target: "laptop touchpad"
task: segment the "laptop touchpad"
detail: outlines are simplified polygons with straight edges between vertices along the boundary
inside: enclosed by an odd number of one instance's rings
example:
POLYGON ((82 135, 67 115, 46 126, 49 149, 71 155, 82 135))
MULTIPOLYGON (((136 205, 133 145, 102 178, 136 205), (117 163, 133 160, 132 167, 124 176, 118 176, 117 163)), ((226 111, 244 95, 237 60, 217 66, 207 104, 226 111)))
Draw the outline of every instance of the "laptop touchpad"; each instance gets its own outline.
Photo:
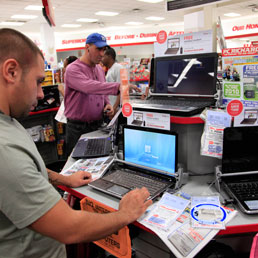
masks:
POLYGON ((126 188, 121 186, 115 185, 114 185, 106 190, 110 191, 109 192, 117 194, 121 196, 122 196, 131 190, 131 189, 126 188))

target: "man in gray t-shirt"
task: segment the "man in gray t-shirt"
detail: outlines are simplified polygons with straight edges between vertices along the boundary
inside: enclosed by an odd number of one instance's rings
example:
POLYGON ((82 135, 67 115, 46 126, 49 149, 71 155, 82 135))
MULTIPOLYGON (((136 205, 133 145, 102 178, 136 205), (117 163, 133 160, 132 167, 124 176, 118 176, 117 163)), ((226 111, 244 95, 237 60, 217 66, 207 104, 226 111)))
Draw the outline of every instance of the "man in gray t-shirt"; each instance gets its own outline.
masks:
POLYGON ((49 182, 73 187, 77 187, 87 183, 91 180, 90 173, 81 171, 71 176, 66 177, 52 171, 47 170, 33 142, 27 132, 16 119, 26 116, 35 108, 38 100, 44 98, 41 83, 44 79, 44 59, 42 53, 32 41, 18 31, 10 29, 0 29, 0 164, 0 258, 10 257, 15 258, 66 258, 65 244, 69 243, 88 242, 100 239, 115 232, 124 226, 136 220, 147 208, 152 202, 147 199, 149 194, 146 188, 133 190, 122 198, 117 212, 106 214, 98 214, 81 211, 75 211, 68 206, 49 182))

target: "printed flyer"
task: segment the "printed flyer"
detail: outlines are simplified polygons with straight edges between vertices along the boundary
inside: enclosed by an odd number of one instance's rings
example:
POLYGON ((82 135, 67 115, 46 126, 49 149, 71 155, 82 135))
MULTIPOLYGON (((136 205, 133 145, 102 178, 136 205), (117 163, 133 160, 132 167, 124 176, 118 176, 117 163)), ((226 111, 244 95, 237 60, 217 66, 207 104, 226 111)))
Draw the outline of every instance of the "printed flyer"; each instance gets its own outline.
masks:
POLYGON ((222 56, 222 65, 223 73, 222 71, 223 85, 223 104, 227 105, 230 101, 235 99, 240 100, 243 104, 243 111, 239 115, 234 117, 234 126, 252 126, 258 124, 257 118, 258 110, 258 60, 257 49, 254 47, 246 47, 248 48, 223 49, 222 56))

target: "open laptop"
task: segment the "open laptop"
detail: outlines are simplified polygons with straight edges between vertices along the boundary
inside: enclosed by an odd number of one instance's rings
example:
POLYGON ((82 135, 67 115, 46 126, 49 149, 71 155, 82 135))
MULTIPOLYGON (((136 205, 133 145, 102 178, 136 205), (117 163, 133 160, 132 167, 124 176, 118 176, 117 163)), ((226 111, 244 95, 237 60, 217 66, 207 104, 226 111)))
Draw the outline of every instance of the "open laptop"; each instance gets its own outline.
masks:
POLYGON ((258 126, 250 126, 246 127, 229 127, 224 129, 223 144, 222 166, 221 171, 222 175, 221 178, 222 184, 227 193, 236 201, 242 211, 248 214, 258 213, 258 139, 258 126))
POLYGON ((203 54, 186 55, 163 57, 154 58, 154 75, 153 92, 151 92, 150 97, 144 101, 140 100, 133 100, 132 103, 133 107, 137 109, 148 109, 154 111, 166 111, 173 115, 187 116, 191 116, 199 113, 206 107, 214 105, 216 102, 215 97, 216 91, 217 71, 218 57, 217 53, 207 53, 203 54))
POLYGON ((116 197, 121 198, 129 191, 135 188, 147 187, 150 193, 150 198, 153 199, 158 196, 170 187, 174 187, 176 182, 175 174, 177 167, 177 134, 168 131, 125 125, 123 129, 124 156, 124 160, 115 160, 108 173, 103 177, 90 183, 89 185, 96 189, 116 197), (166 142, 166 144, 161 144, 162 142, 166 142))
POLYGON ((180 38, 169 38, 167 41, 167 49, 164 54, 177 54, 178 51, 180 47, 180 38))
POLYGON ((241 122, 240 124, 254 124, 257 120, 258 110, 256 109, 245 109, 244 114, 244 118, 241 122))

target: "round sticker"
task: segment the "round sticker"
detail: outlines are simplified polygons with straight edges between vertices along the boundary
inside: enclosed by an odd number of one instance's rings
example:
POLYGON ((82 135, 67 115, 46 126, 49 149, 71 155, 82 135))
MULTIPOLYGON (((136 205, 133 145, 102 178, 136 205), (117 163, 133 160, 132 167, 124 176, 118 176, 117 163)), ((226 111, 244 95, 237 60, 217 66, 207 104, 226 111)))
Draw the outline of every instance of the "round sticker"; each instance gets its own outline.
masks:
POLYGON ((219 206, 215 204, 210 204, 204 203, 206 204, 199 204, 192 208, 191 213, 192 218, 198 222, 198 223, 206 225, 212 225, 222 222, 226 219, 226 212, 224 208, 219 206), (201 215, 201 212, 205 210, 208 211, 210 211, 209 215, 209 219, 208 219, 201 215), (212 210, 215 213, 213 214, 212 215, 212 210))
POLYGON ((158 33, 156 37, 157 42, 160 44, 161 44, 165 43, 167 39, 167 35, 166 31, 163 30, 159 32, 158 33))
POLYGON ((239 100, 234 100, 230 101, 227 105, 227 113, 232 116, 238 116, 243 110, 243 103, 239 100))
POLYGON ((132 105, 131 104, 127 102, 128 103, 124 103, 122 107, 122 112, 124 117, 129 117, 132 113, 132 105))

